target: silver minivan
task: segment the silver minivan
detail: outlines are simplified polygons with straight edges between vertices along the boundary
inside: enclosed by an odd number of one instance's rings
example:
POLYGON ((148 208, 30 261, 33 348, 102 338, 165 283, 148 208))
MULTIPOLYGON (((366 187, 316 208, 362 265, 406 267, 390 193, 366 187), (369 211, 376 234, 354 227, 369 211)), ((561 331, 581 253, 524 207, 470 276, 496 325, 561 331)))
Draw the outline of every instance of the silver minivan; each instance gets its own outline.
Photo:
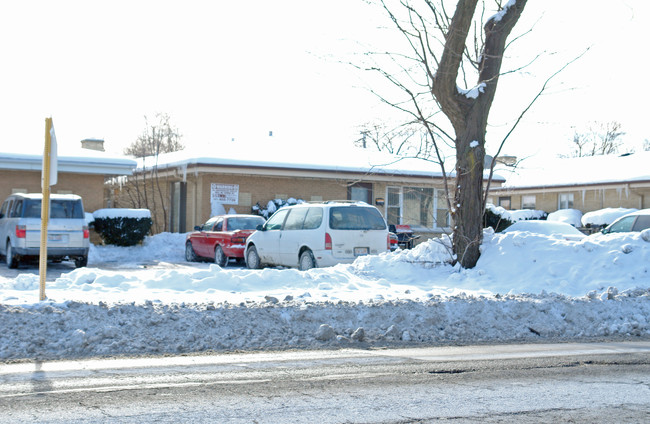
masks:
MULTIPOLYGON (((4 255, 8 268, 16 268, 24 258, 39 257, 41 237, 41 214, 42 194, 31 194, 19 193, 10 195, 3 203, 0 209, 0 255, 4 255)), ((49 259, 56 261, 68 259, 74 261, 76 267, 86 266, 88 260, 89 242, 89 231, 87 226, 81 197, 77 195, 52 194, 50 198, 50 218, 48 228, 47 255, 49 259)))
POLYGON ((386 222, 377 208, 363 202, 343 201, 332 201, 317 203, 305 203, 281 208, 253 233, 246 241, 245 258, 247 266, 254 269, 267 265, 294 267, 304 270, 316 267, 326 267, 341 263, 352 263, 357 257, 390 251, 390 239, 386 222))

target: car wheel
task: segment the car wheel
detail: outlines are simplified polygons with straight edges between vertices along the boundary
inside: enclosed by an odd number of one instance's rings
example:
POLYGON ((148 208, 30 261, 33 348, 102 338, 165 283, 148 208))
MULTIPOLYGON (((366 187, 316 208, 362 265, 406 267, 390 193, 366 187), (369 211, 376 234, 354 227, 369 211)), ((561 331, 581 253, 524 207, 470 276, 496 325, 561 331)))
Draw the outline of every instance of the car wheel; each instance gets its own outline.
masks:
POLYGON ((217 245, 215 249, 215 253, 214 258, 215 263, 221 267, 226 267, 228 263, 228 258, 224 253, 221 247, 222 246, 217 245))
POLYGON ((85 267, 87 266, 88 260, 88 256, 83 256, 75 258, 74 262, 76 268, 85 267))
POLYGON ((261 267, 261 262, 257 251, 255 247, 256 246, 250 246, 246 252, 246 264, 249 269, 260 269, 261 267))
POLYGON ((11 247, 11 242, 7 242, 6 249, 6 263, 8 268, 13 269, 17 268, 20 262, 17 256, 13 252, 12 245, 11 247))
POLYGON ((193 249, 191 242, 187 242, 189 243, 186 243, 185 253, 185 257, 186 261, 190 262, 194 262, 197 261, 197 257, 193 249))
POLYGON ((306 250, 301 254, 299 262, 299 268, 301 271, 305 271, 316 267, 316 265, 314 257, 311 251, 310 250, 306 250))

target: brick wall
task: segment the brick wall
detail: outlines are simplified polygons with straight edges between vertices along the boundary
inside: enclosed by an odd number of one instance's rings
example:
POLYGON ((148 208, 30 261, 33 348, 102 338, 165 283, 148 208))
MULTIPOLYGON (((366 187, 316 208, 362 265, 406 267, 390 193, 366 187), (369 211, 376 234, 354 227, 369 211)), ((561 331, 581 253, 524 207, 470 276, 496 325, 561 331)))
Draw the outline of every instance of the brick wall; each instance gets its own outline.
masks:
MULTIPOLYGON (((573 209, 578 209, 584 213, 607 208, 634 208, 639 209, 650 208, 650 189, 633 189, 627 190, 623 188, 619 189, 613 188, 602 189, 579 190, 569 190, 558 192, 543 192, 535 193, 536 199, 536 209, 545 211, 549 213, 557 210, 559 203, 559 195, 565 193, 569 193, 573 194, 573 209)), ((490 196, 496 204, 499 197, 511 196, 511 209, 520 209, 522 204, 522 194, 504 193, 498 194, 494 193, 490 196)))
MULTIPOLYGON (((211 193, 211 183, 219 184, 238 185, 239 195, 237 204, 222 204, 227 213, 232 207, 237 213, 252 214, 252 207, 258 203, 262 208, 266 208, 268 202, 277 198, 285 200, 291 197, 308 201, 346 200, 348 195, 348 184, 360 180, 353 178, 320 178, 300 176, 292 177, 229 174, 221 173, 187 172, 185 177, 186 187, 186 212, 185 229, 190 232, 194 226, 201 225, 212 216, 211 193)), ((154 223, 153 233, 168 231, 171 211, 171 184, 183 180, 179 174, 171 177, 161 176, 158 184, 148 175, 147 180, 147 199, 154 223), (162 209, 158 185, 163 194, 166 211, 162 209)), ((113 187, 113 207, 132 208, 139 207, 144 208, 144 185, 141 175, 136 188, 133 176, 128 184, 113 187)), ((424 186, 429 187, 433 185, 411 182, 404 182, 397 180, 391 183, 381 182, 373 182, 373 203, 375 198, 385 198, 387 185, 402 186, 424 186)), ((384 206, 378 205, 379 210, 385 215, 384 206)), ((440 181, 435 187, 443 188, 440 181)))
MULTIPOLYGON (((106 206, 104 194, 104 175, 64 173, 59 172, 57 184, 51 187, 51 193, 57 193, 76 194, 82 197, 85 211, 90 212, 102 208, 106 206)), ((41 193, 41 171, 32 171, 0 170, 0 202, 12 193, 13 190, 24 190, 29 193, 41 193)))
POLYGON ((316 200, 342 200, 347 198, 347 180, 328 180, 308 178, 294 178, 226 175, 222 174, 208 174, 201 175, 200 180, 188 177, 188 202, 187 229, 204 222, 210 218, 211 208, 210 193, 211 183, 226 184, 239 184, 239 204, 227 204, 223 205, 227 212, 232 207, 239 213, 251 213, 253 205, 259 203, 264 209, 269 201, 278 198, 285 200, 291 197, 307 201, 316 200), (190 204, 194 190, 199 194, 198 203, 194 215, 190 212, 195 209, 190 204), (203 187, 196 187, 197 182, 203 187))

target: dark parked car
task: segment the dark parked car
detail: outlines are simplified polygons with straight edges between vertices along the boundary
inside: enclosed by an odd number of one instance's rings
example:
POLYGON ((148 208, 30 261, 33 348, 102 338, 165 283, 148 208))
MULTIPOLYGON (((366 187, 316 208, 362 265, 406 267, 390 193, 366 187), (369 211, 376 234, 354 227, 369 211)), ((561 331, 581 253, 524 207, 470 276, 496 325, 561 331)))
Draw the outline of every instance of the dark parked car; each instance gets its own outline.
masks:
POLYGON ((262 216, 252 215, 232 214, 230 215, 221 215, 210 218, 204 225, 195 227, 193 232, 186 237, 185 255, 187 261, 196 261, 202 259, 210 259, 220 266, 227 266, 230 257, 240 260, 244 258, 244 249, 246 240, 255 230, 257 226, 264 224, 265 220, 262 216))

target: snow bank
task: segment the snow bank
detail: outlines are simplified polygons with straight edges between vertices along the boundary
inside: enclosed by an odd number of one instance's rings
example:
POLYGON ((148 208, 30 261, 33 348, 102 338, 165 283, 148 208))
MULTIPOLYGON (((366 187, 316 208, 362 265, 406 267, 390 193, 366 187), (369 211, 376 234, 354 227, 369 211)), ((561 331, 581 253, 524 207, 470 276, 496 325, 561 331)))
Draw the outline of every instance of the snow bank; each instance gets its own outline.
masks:
POLYGON ((240 350, 494 342, 509 342, 600 337, 650 337, 650 229, 639 233, 595 235, 576 242, 524 233, 495 233, 486 229, 479 265, 467 271, 452 265, 449 239, 429 240, 413 249, 360 258, 353 264, 305 271, 275 268, 255 270, 233 267, 222 268, 212 263, 188 263, 183 260, 184 234, 164 234, 146 238, 142 245, 125 248, 110 246, 92 246, 88 267, 76 269, 47 284, 48 301, 38 302, 38 275, 23 273, 14 278, 0 277, 0 360, 31 358, 65 358, 98 355, 173 353, 240 350), (97 265, 116 264, 111 270, 97 265))

